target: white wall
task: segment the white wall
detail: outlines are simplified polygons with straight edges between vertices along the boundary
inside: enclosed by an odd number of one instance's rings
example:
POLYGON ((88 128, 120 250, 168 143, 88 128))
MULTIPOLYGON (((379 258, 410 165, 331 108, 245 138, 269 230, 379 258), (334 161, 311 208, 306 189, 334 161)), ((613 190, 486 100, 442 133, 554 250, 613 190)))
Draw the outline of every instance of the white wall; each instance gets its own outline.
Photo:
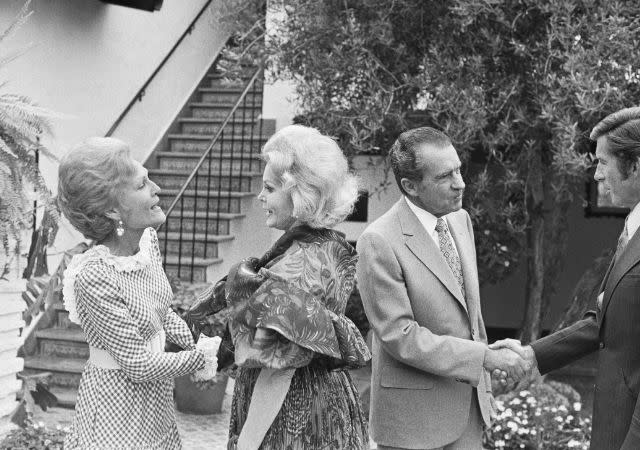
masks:
MULTIPOLYGON (((32 48, 0 73, 0 80, 9 82, 4 91, 29 96, 42 106, 67 116, 52 120, 55 137, 44 142, 60 155, 71 146, 89 136, 103 136, 205 4, 207 0, 165 0, 161 10, 153 13, 103 3, 97 0, 33 0, 31 8, 34 12, 27 24, 0 48, 1 54, 33 44, 32 48)), ((216 13, 222 0, 214 0, 197 24, 147 91, 143 101, 136 104, 114 135, 130 143, 137 158, 143 161, 153 149, 195 85, 201 78, 226 40, 228 33, 219 25, 216 13)), ((55 246, 50 253, 55 254, 77 243, 81 237, 64 221, 55 246)), ((0 29, 5 29, 23 5, 23 0, 1 0, 0 5, 0 29)), ((55 191, 57 165, 45 159, 40 165, 48 184, 55 191)))

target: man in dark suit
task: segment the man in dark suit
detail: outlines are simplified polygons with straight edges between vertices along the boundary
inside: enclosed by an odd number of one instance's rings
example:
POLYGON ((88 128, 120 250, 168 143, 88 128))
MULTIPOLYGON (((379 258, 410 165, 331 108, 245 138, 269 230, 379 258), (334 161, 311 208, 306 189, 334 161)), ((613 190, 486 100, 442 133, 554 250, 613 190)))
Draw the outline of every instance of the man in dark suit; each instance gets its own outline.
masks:
POLYGON ((640 390, 640 233, 638 229, 640 225, 640 106, 621 110, 606 117, 593 129, 590 138, 597 141, 596 153, 597 167, 594 178, 610 193, 612 203, 618 206, 631 208, 618 242, 616 252, 602 283, 595 310, 587 312, 583 319, 568 327, 534 342, 530 346, 520 347, 518 341, 506 340, 493 344, 493 348, 508 347, 518 351, 532 362, 543 374, 567 364, 595 351, 599 351, 595 389, 591 450, 640 450, 640 404, 638 397, 640 390))
POLYGON ((481 313, 474 236, 470 217, 462 208, 462 198, 465 186, 461 173, 461 162, 449 138, 437 129, 425 127, 402 132, 390 152, 390 161, 397 183, 404 196, 387 212, 367 227, 358 240, 357 279, 364 307, 374 333, 370 417, 373 438, 381 449, 419 449, 480 450, 483 427, 489 423, 492 410, 491 371, 502 370, 516 381, 528 370, 527 364, 514 352, 501 353, 488 349, 486 332, 481 313))

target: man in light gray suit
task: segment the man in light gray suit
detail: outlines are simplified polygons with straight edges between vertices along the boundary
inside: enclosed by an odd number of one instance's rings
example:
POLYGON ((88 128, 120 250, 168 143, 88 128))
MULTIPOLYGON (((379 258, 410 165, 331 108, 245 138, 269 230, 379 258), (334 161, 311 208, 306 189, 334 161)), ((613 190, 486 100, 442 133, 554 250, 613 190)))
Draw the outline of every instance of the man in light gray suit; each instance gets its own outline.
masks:
POLYGON ((512 380, 519 380, 529 367, 516 353, 488 349, 486 333, 480 309, 478 278, 473 230, 469 215, 462 208, 462 197, 465 186, 460 172, 461 164, 456 151, 445 133, 424 126, 401 134, 390 151, 391 166, 403 197, 386 213, 367 227, 357 242, 358 254, 357 279, 365 310, 374 332, 370 419, 373 438, 381 449, 421 449, 480 450, 483 427, 489 424, 492 408, 491 371, 502 369, 512 380))

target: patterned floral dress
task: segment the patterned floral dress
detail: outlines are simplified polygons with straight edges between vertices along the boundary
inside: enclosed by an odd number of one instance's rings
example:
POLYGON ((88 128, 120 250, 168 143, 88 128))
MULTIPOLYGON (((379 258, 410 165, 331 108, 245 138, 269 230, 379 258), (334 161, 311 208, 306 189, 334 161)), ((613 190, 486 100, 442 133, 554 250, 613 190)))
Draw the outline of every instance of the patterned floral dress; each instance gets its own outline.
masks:
POLYGON ((188 327, 170 308, 172 292, 163 269, 155 230, 147 229, 141 239, 139 253, 130 257, 114 257, 105 246, 99 245, 91 248, 83 254, 75 256, 65 273, 64 298, 71 319, 80 322, 92 351, 96 348, 98 353, 106 351, 119 368, 106 368, 100 364, 94 364, 90 358, 83 371, 72 429, 65 442, 65 449, 181 449, 181 443, 176 424, 173 397, 173 378, 200 369, 204 366, 203 352, 194 349, 194 342, 188 327), (159 333, 182 348, 191 350, 175 353, 165 353, 160 349, 151 350, 149 343, 158 337, 159 333))
POLYGON ((356 252, 344 239, 343 234, 330 230, 315 230, 308 227, 297 227, 286 233, 261 260, 253 259, 254 269, 261 267, 256 274, 243 275, 236 265, 227 277, 202 295, 212 297, 211 305, 215 309, 223 292, 229 306, 231 338, 235 354, 236 380, 231 412, 229 448, 234 448, 247 416, 255 383, 262 368, 283 369, 296 369, 288 391, 280 410, 262 442, 260 450, 332 449, 368 449, 368 433, 366 416, 362 410, 358 393, 346 368, 362 367, 370 358, 370 353, 358 329, 344 314, 346 303, 354 286, 356 252))

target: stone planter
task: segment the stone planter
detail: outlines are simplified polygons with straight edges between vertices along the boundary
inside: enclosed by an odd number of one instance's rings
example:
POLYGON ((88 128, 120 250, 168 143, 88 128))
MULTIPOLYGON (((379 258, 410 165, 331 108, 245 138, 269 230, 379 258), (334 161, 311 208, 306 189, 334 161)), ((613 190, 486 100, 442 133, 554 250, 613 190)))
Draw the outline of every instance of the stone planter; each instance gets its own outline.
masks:
MULTIPOLYGON (((21 388, 22 382, 16 378, 16 374, 24 369, 24 359, 17 356, 17 352, 22 343, 19 330, 25 326, 21 316, 26 306, 21 297, 26 287, 26 280, 14 280, 8 281, 2 280, 0 284, 0 362, 0 418, 0 424, 9 423, 8 416, 17 406, 16 394, 21 388)), ((0 433, 5 430, 0 429, 0 433)))
POLYGON ((197 388, 188 375, 175 378, 175 386, 174 395, 177 410, 184 413, 203 415, 217 414, 221 412, 223 399, 225 394, 228 378, 226 375, 218 374, 217 379, 217 383, 208 389, 201 390, 197 388))

